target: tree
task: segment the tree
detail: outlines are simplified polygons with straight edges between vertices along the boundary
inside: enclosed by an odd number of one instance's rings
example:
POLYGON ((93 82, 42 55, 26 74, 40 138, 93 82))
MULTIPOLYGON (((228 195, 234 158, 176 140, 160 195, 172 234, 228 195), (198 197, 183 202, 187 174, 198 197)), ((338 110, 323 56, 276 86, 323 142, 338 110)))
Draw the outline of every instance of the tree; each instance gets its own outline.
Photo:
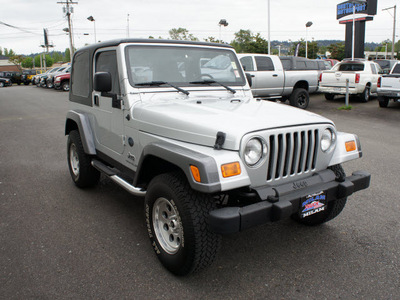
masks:
POLYGON ((3 54, 3 50, 1 46, 0 48, 0 56, 4 55, 3 54))
POLYGON ((343 60, 345 57, 345 46, 344 42, 340 42, 338 43, 332 44, 327 47, 328 50, 331 54, 331 58, 339 60, 343 60))
POLYGON ((240 31, 235 33, 235 39, 230 43, 235 49, 238 53, 268 53, 268 41, 262 38, 258 32, 255 36, 250 30, 245 30, 241 29, 240 31))
POLYGON ((63 62, 64 58, 62 54, 59 52, 52 52, 52 55, 51 56, 54 62, 63 62))
POLYGON ((22 55, 12 55, 14 56, 9 56, 9 61, 14 64, 20 67, 21 63, 24 59, 24 56, 22 55))
MULTIPOLYGON (((51 59, 50 55, 46 54, 45 59, 46 57, 46 66, 47 68, 52 66, 54 62, 52 58, 51 59)), ((35 65, 36 67, 40 67, 41 66, 40 59, 40 55, 36 55, 38 56, 35 56, 35 65)), ((44 68, 44 65, 43 66, 44 68)))
POLYGON ((65 53, 65 57, 64 61, 66 62, 70 62, 71 60, 70 53, 70 49, 68 48, 66 48, 65 53))
POLYGON ((192 34, 191 35, 187 29, 179 27, 178 29, 174 28, 170 30, 169 31, 170 38, 174 40, 183 40, 194 41, 198 41, 198 38, 194 37, 192 34))
MULTIPOLYGON (((308 55, 306 56, 310 59, 316 59, 318 56, 319 49, 317 41, 307 42, 307 49, 308 55)), ((298 55, 296 56, 302 57, 306 57, 305 52, 306 54, 306 43, 304 39, 302 39, 299 41, 294 43, 291 50, 294 54, 298 44, 299 44, 298 55)))
POLYGON ((215 43, 223 44, 226 44, 224 41, 217 39, 214 37, 209 37, 203 40, 206 42, 215 43))
POLYGON ((21 65, 23 68, 27 68, 32 69, 33 67, 33 58, 31 57, 25 57, 21 63, 21 65))

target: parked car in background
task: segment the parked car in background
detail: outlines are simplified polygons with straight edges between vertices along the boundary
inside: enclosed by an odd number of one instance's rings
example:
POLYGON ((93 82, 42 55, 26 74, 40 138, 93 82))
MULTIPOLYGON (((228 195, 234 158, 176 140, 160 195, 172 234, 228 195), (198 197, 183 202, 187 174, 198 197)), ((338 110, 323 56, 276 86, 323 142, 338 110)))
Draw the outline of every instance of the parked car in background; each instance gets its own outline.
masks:
POLYGON ((62 68, 63 67, 56 67, 49 70, 47 72, 43 73, 38 76, 38 80, 36 80, 36 85, 38 86, 47 87, 47 85, 46 80, 49 75, 53 73, 58 71, 58 70, 62 68))
POLYGON ((335 95, 346 95, 346 82, 348 79, 349 85, 349 95, 358 95, 362 102, 367 102, 370 98, 371 93, 376 93, 378 79, 382 73, 380 66, 375 62, 363 60, 345 60, 335 65, 331 70, 323 71, 320 76, 319 89, 320 92, 325 93, 325 98, 332 101, 335 95))
POLYGON ((48 75, 46 79, 46 87, 49 88, 53 88, 54 86, 54 80, 55 76, 56 76, 63 73, 68 72, 70 71, 70 67, 62 67, 56 71, 49 74, 48 75))
POLYGON ((7 78, 0 77, 0 88, 8 86, 12 86, 12 82, 11 79, 7 78))
POLYGON ((35 70, 31 69, 33 70, 25 70, 22 72, 21 79, 22 83, 24 83, 24 85, 29 85, 31 83, 34 76, 40 73, 40 70, 35 70))
POLYGON ((383 71, 384 74, 389 74, 393 67, 398 61, 399 60, 381 59, 377 59, 373 61, 377 63, 378 63, 383 71))
POLYGON ((259 54, 237 54, 246 73, 251 76, 251 89, 254 97, 269 99, 280 99, 284 100, 289 99, 290 105, 304 109, 309 105, 309 93, 316 92, 318 85, 318 64, 314 61, 303 58, 285 57, 281 57, 273 55, 259 54))
POLYGON ((70 76, 70 72, 68 71, 69 72, 58 74, 60 75, 56 75, 54 79, 54 88, 56 89, 60 89, 64 91, 69 91, 70 76))
POLYGON ((381 107, 387 107, 391 99, 396 102, 400 102, 400 64, 398 61, 393 67, 389 74, 381 76, 378 80, 378 85, 377 89, 379 105, 381 107))
POLYGON ((331 66, 332 67, 341 61, 334 59, 323 59, 323 61, 328 62, 331 66))
POLYGON ((19 72, 4 71, 0 72, 0 77, 5 78, 6 78, 10 79, 12 83, 16 83, 16 84, 20 85, 22 81, 21 80, 21 73, 19 72))

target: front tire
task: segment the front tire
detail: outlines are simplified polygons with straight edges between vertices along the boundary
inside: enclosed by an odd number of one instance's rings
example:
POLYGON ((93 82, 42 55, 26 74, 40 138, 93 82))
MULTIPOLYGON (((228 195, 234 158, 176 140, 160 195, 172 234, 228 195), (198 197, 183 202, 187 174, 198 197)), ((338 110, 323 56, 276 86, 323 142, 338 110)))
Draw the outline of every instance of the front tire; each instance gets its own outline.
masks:
POLYGON ((308 107, 309 101, 309 95, 306 89, 300 88, 296 88, 290 96, 289 101, 291 106, 297 107, 302 109, 306 109, 308 107))
POLYGON ((210 265, 214 260, 220 244, 220 236, 210 231, 207 221, 209 213, 215 206, 213 199, 209 195, 200 193, 192 190, 185 177, 180 173, 173 173, 160 174, 152 180, 149 185, 145 200, 145 213, 148 232, 153 249, 164 267, 174 274, 182 276, 190 273, 198 271, 210 265))
MULTIPOLYGON (((326 210, 310 216, 305 218, 300 218, 298 214, 296 214, 291 217, 296 221, 302 224, 310 226, 314 226, 322 224, 331 220, 338 216, 344 208, 347 201, 347 197, 342 198, 332 201, 328 202, 326 210)), ((344 181, 346 176, 342 166, 340 164, 329 167, 336 175, 336 180, 340 182, 344 181)))
POLYGON ((69 133, 67 145, 67 153, 69 170, 72 178, 74 182, 78 187, 83 188, 94 186, 98 183, 100 176, 100 172, 94 168, 91 164, 91 157, 84 152, 84 150, 79 132, 74 130, 69 133))
POLYGON ((65 91, 69 91, 69 83, 70 82, 66 81, 62 83, 62 90, 65 91))

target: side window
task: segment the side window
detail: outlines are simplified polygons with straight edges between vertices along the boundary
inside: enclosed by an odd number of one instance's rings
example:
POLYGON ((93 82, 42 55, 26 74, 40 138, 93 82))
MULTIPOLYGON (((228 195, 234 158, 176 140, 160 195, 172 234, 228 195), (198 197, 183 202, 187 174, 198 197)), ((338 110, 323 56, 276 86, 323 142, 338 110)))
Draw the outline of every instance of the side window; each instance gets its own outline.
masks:
POLYGON ((400 72, 400 65, 398 62, 393 69, 392 73, 395 74, 399 74, 400 72))
POLYGON ((374 64, 371 64, 372 74, 377 74, 377 72, 376 68, 374 64))
POLYGON ((71 93, 76 96, 83 97, 89 97, 89 53, 85 51, 79 53, 75 55, 72 68, 73 69, 71 81, 71 93))
POLYGON ((306 65, 305 61, 297 61, 296 64, 296 69, 299 70, 306 70, 307 68, 306 69, 306 65))
POLYGON ((240 58, 240 61, 242 65, 244 70, 247 71, 254 71, 254 69, 253 60, 251 56, 248 56, 240 58))
POLYGON ((274 71, 275 69, 272 61, 270 57, 258 56, 255 57, 258 72, 259 71, 274 71))
POLYGON ((117 65, 116 52, 114 51, 105 51, 97 54, 96 59, 95 72, 108 72, 111 74, 112 82, 112 88, 111 93, 120 94, 119 78, 117 65))

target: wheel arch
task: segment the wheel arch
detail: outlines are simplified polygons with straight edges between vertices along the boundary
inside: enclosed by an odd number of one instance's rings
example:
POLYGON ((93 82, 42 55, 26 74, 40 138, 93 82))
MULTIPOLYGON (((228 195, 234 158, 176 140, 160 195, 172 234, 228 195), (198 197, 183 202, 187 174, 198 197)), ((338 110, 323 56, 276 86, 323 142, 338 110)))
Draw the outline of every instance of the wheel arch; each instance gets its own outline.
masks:
POLYGON ((213 158, 183 147, 162 142, 149 144, 145 147, 138 165, 137 171, 135 175, 134 182, 134 186, 147 185, 151 179, 160 174, 179 170, 185 175, 192 189, 205 193, 210 193, 219 192, 221 189, 221 185, 219 181, 219 177, 217 165, 213 158), (195 181, 190 170, 190 166, 196 166, 198 169, 200 174, 201 182, 195 181))
POLYGON ((92 155, 96 155, 96 151, 93 134, 88 118, 85 114, 74 111, 69 111, 66 116, 65 131, 65 135, 69 135, 72 130, 78 130, 81 138, 85 153, 92 155))
POLYGON ((308 91, 309 89, 309 84, 308 82, 304 80, 301 80, 297 82, 296 83, 293 88, 293 91, 298 88, 302 88, 308 91))

